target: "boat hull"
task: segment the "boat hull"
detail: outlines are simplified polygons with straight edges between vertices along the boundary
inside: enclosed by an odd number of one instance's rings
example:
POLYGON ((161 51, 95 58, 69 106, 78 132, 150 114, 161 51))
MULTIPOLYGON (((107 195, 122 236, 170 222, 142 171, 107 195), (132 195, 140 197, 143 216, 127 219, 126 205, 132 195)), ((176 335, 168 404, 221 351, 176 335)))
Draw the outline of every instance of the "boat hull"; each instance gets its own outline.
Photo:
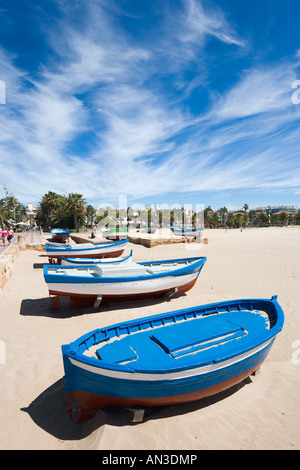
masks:
POLYGON ((70 233, 68 230, 62 229, 53 229, 50 231, 52 235, 52 239, 57 242, 59 242, 61 243, 69 240, 70 233))
POLYGON ((155 299, 174 294, 182 294, 190 290, 195 284, 197 280, 197 275, 193 279, 181 284, 174 282, 169 286, 163 289, 158 287, 150 289, 138 290, 136 285, 125 286, 122 293, 116 289, 108 289, 104 286, 98 287, 97 292, 93 294, 89 294, 83 289, 87 286, 83 286, 81 291, 74 292, 74 287, 72 286, 73 291, 67 292, 64 290, 63 292, 59 286, 49 288, 49 295, 54 297, 52 299, 52 310, 57 312, 60 308, 59 296, 65 297, 69 297, 70 301, 70 309, 75 309, 87 307, 92 307, 96 308, 100 305, 99 296, 101 297, 101 305, 105 305, 109 303, 127 302, 148 299, 155 299))
POLYGON ((69 240, 69 236, 65 235, 67 236, 59 235, 52 235, 52 238, 54 242, 65 242, 69 240))
MULTIPOLYGON (((227 367, 221 367, 217 370, 210 373, 205 371, 188 379, 171 379, 158 382, 149 380, 145 381, 140 381, 134 376, 131 381, 119 380, 113 377, 97 376, 93 372, 78 370, 75 365, 78 382, 81 388, 83 383, 88 384, 86 388, 98 389, 100 393, 92 393, 87 390, 75 390, 66 393, 68 397, 75 400, 78 405, 79 414, 77 420, 79 422, 89 419, 97 410, 116 406, 139 407, 146 407, 165 406, 196 401, 208 397, 215 395, 240 383, 256 371, 265 360, 274 341, 270 341, 261 351, 254 352, 244 359, 235 358, 227 367), (128 395, 124 397, 124 391, 128 395)), ((71 370, 75 363, 68 366, 65 359, 65 369, 70 374, 75 374, 71 370)))

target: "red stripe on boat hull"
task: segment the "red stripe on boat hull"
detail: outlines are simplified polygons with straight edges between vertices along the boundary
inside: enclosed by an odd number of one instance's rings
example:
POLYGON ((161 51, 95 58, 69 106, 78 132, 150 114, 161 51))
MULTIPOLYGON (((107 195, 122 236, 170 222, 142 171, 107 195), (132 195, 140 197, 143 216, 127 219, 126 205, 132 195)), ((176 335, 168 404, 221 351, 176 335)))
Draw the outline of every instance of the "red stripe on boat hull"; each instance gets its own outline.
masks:
MULTIPOLYGON (((158 298, 163 296, 170 292, 170 289, 151 292, 133 294, 123 295, 103 295, 101 302, 101 305, 109 303, 120 302, 124 301, 141 300, 149 298, 158 298)), ((73 293, 70 296, 70 293, 62 293, 62 292, 49 289, 49 295, 58 296, 65 296, 70 297, 70 309, 76 309, 86 307, 92 307, 97 299, 97 296, 93 295, 88 295, 73 293)), ((183 285, 178 287, 176 294, 181 294, 186 292, 192 288, 197 280, 197 276, 195 279, 183 285)), ((52 306, 52 310, 59 310, 58 302, 56 298, 53 298, 52 306)))
POLYGON ((91 393, 79 391, 74 391, 67 394, 68 397, 74 399, 79 406, 79 415, 76 422, 81 422, 91 418, 95 414, 97 410, 114 406, 135 407, 141 407, 164 406, 190 402, 194 401, 214 395, 226 390, 241 382, 252 374, 255 370, 259 368, 263 361, 250 369, 232 378, 207 388, 198 391, 174 396, 147 398, 135 398, 115 397, 96 395, 91 393))

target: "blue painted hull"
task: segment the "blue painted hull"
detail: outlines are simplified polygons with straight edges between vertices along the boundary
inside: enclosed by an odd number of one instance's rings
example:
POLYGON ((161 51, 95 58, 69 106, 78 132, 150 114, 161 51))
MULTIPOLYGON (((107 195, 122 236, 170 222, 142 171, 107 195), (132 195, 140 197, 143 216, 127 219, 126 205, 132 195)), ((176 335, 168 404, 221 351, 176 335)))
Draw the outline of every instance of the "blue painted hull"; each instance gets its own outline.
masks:
POLYGON ((79 403, 80 413, 79 420, 85 419, 97 409, 112 406, 157 406, 192 401, 215 394, 238 383, 248 376, 266 359, 276 336, 283 326, 283 313, 275 297, 271 301, 251 300, 255 307, 265 307, 270 319, 270 326, 265 328, 266 321, 259 315, 252 324, 252 309, 248 301, 234 301, 193 308, 138 320, 110 327, 106 330, 95 330, 69 345, 64 345, 62 349, 65 372, 66 393, 79 403), (99 345, 98 359, 87 357, 84 353, 93 345, 99 345), (207 312, 213 308, 218 311, 207 317, 207 312), (119 338, 113 348, 115 336, 119 338), (199 336, 195 341, 195 330, 199 336), (125 339, 121 348, 121 337, 125 339), (190 331, 185 327, 191 325, 190 331), (124 338, 130 336, 128 341, 124 338), (249 314, 246 309, 251 309, 249 314))

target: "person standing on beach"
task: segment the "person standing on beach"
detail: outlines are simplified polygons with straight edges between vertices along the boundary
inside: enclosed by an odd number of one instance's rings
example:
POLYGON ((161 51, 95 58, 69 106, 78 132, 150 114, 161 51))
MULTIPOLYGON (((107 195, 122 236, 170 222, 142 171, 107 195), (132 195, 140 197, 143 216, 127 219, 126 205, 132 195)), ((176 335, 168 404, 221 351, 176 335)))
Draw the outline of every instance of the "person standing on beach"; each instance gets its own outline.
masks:
POLYGON ((10 227, 7 233, 7 239, 10 246, 12 241, 12 240, 14 236, 14 232, 12 228, 10 227))
POLYGON ((5 227, 3 227, 1 236, 3 243, 3 245, 4 247, 6 243, 7 231, 5 227))

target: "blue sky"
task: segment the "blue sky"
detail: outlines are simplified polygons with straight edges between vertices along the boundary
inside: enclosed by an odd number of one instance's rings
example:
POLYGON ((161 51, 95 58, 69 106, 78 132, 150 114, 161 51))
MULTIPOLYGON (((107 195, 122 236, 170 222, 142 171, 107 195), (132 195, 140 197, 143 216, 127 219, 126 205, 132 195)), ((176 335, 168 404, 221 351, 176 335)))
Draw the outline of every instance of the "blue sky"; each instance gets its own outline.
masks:
MULTIPOLYGON (((52 191, 62 194, 79 192, 96 208, 106 203, 117 206, 119 197, 127 197, 128 205, 157 203, 166 205, 203 204, 214 209, 225 206, 231 209, 241 208, 246 202, 251 207, 285 204, 300 207, 300 32, 299 24, 300 2, 285 0, 217 0, 213 2, 202 0, 46 0, 0 0, 0 164, 1 180, 21 202, 37 204, 45 193, 52 191)), ((6 195, 0 186, 0 198, 6 195)))

